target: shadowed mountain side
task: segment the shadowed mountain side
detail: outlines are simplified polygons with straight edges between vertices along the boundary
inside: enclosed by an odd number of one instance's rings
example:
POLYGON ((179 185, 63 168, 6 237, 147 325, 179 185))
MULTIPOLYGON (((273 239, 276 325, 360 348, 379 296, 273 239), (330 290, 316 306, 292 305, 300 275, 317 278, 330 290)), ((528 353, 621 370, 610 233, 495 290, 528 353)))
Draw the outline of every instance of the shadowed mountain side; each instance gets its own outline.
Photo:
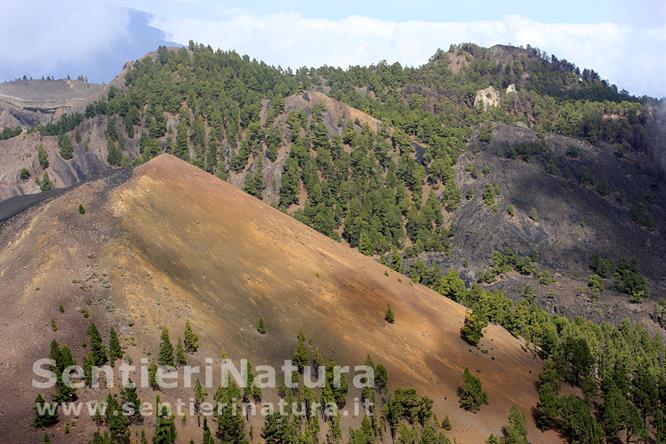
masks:
POLYGON ((538 265, 556 276, 553 285, 541 285, 537 276, 530 279, 513 271, 493 285, 518 300, 525 285, 531 286, 540 296, 540 305, 555 313, 564 314, 571 318, 583 316, 600 321, 608 320, 616 323, 628 318, 642 323, 655 331, 661 331, 661 327, 651 318, 655 305, 666 288, 666 275, 661 258, 666 254, 665 227, 666 188, 656 166, 648 167, 650 153, 621 153, 606 145, 595 146, 583 141, 552 134, 547 135, 542 146, 534 131, 506 125, 495 125, 492 142, 474 147, 462 156, 456 171, 456 178, 464 196, 461 205, 452 218, 453 236, 451 240, 452 251, 451 255, 433 254, 429 258, 445 269, 451 267, 461 271, 467 282, 476 282, 492 265, 492 253, 510 248, 522 255, 532 255, 538 265), (616 291, 609 280, 601 298, 590 304, 582 294, 588 287, 591 260, 597 254, 618 261, 623 257, 636 258, 640 264, 643 275, 649 279, 652 297, 641 304, 630 304, 628 295, 616 291), (647 209, 654 227, 641 226, 635 220, 635 211, 643 205, 647 209), (540 147, 530 154, 509 159, 507 152, 513 147, 540 147), (483 198, 486 186, 497 185, 498 195, 487 202, 483 198))
MULTIPOLYGON (((193 360, 224 353, 234 360, 247 357, 254 364, 278 364, 291 357, 299 328, 310 341, 339 365, 360 365, 368 353, 389 371, 389 388, 411 387, 434 400, 434 410, 441 419, 448 414, 454 427, 450 434, 461 443, 483 442, 491 433, 500 433, 511 405, 517 404, 526 415, 531 443, 559 442, 555 432, 540 433, 529 415, 538 398, 534 385, 541 366, 540 360, 524 348, 524 342, 496 326, 489 326, 480 346, 486 353, 465 344, 459 337, 466 309, 388 269, 355 251, 320 234, 228 184, 174 157, 163 155, 134 170, 128 182, 120 176, 89 183, 11 218, 0 230, 0 242, 9 246, 0 253, 1 298, 5 308, 0 346, 13 354, 0 380, 2 417, 0 435, 15 437, 15 442, 30 442, 42 434, 30 428, 30 409, 37 392, 30 387, 32 361, 48 352, 51 335, 38 333, 48 329, 48 321, 61 302, 67 307, 54 337, 72 347, 77 362, 85 351, 80 345, 90 320, 107 327, 113 325, 129 340, 125 352, 135 361, 157 347, 160 325, 178 333, 186 319, 190 319, 203 347, 193 360), (475 414, 459 410, 457 392, 466 366, 481 379, 490 403, 475 414), (391 304, 397 320, 392 326, 382 320, 387 304, 391 304), (255 324, 260 317, 266 320, 267 335, 258 335, 255 324), (77 310, 87 305, 91 319, 83 319, 77 310), (76 212, 79 202, 87 207, 84 217, 76 212), (72 282, 83 277, 88 288, 72 282)), ((78 422, 74 441, 84 441, 83 430, 94 431, 94 424, 86 418, 78 422)), ((179 431, 179 441, 199 437, 200 431, 189 424, 179 431)), ((81 399, 101 398, 100 394, 87 390, 78 393, 81 399)), ((139 392, 142 399, 154 399, 154 391, 139 392)), ((355 421, 345 418, 342 424, 344 433, 355 421)), ((347 397, 359 396, 354 388, 347 397)))

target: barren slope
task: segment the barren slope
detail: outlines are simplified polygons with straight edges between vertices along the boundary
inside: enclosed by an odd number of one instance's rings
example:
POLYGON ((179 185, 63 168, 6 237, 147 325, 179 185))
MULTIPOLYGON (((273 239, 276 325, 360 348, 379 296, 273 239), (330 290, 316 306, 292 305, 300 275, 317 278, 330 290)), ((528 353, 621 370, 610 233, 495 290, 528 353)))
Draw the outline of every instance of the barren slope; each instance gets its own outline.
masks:
MULTIPOLYGON (((480 346, 488 353, 469 348, 459 337, 465 308, 389 270, 372 260, 320 234, 212 176, 171 156, 163 155, 135 170, 128 182, 122 173, 85 185, 19 215, 0 226, 0 296, 4 308, 0 327, 1 367, 0 436, 12 436, 15 442, 30 442, 43 433, 30 429, 30 405, 38 392, 30 387, 32 361, 47 354, 52 336, 73 348, 75 357, 80 363, 85 327, 94 320, 102 331, 115 324, 128 351, 135 363, 146 351, 155 352, 161 324, 179 333, 186 318, 191 320, 203 346, 194 359, 226 353, 233 359, 248 358, 255 364, 277 364, 291 355, 299 329, 338 364, 360 365, 368 353, 388 368, 390 389, 407 385, 432 398, 439 417, 449 414, 457 442, 481 442, 491 433, 499 434, 510 406, 515 403, 526 413, 532 443, 557 441, 556 435, 539 433, 529 415, 536 402, 535 381, 541 362, 524 348, 522 341, 491 325, 480 346), (480 377, 491 403, 476 414, 459 411, 457 393, 465 365, 480 377), (389 302, 396 314, 396 323, 388 326, 382 318, 389 302), (268 333, 264 337, 255 332, 257 318, 266 319, 268 333), (50 317, 57 320, 59 331, 52 333, 48 325, 50 317), (78 311, 87 306, 91 319, 85 320, 78 311), (87 208, 84 216, 76 212, 80 202, 87 208), (57 313, 62 302, 66 313, 57 313)), ((95 429, 89 420, 81 419, 65 438, 63 421, 56 427, 57 442, 83 441, 95 429)), ((179 441, 200 436, 200 429, 178 423, 179 441)), ((99 393, 79 389, 80 399, 102 398, 99 393)), ((142 399, 154 399, 154 392, 140 392, 142 399)), ((349 397, 359 395, 350 389, 349 397)))
POLYGON ((89 103, 100 98, 106 90, 108 86, 76 80, 17 80, 10 82, 0 83, 0 127, 12 127, 21 125, 30 127, 42 123, 46 123, 68 112, 81 111, 89 103))

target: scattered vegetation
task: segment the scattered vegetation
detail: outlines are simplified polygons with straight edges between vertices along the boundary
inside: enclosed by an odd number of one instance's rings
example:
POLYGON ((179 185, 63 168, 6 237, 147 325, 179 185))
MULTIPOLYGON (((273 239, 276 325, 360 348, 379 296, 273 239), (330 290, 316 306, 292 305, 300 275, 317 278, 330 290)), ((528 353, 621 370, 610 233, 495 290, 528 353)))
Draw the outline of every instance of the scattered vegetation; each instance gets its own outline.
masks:
POLYGON ((480 380, 471 373, 468 368, 465 368, 463 374, 463 384, 459 391, 460 400, 459 401, 460 407, 468 411, 477 412, 481 406, 488 403, 487 395, 483 390, 480 380))
POLYGON ((608 279, 613 277, 614 288, 617 290, 630 296, 630 300, 636 303, 641 302, 650 295, 649 286, 646 279, 641 274, 640 265, 636 259, 622 258, 617 264, 611 259, 598 256, 593 256, 590 266, 591 270, 597 274, 588 278, 588 286, 596 293, 600 293, 603 287, 602 278, 608 279))
POLYGON ((493 208, 497 208, 496 199, 500 196, 500 191, 499 186, 495 184, 490 183, 484 185, 482 196, 483 201, 485 205, 493 208))
POLYGON ((0 140, 4 140, 15 137, 21 134, 22 133, 22 129, 19 125, 19 127, 13 127, 15 128, 7 127, 3 128, 3 129, 0 133, 0 140))

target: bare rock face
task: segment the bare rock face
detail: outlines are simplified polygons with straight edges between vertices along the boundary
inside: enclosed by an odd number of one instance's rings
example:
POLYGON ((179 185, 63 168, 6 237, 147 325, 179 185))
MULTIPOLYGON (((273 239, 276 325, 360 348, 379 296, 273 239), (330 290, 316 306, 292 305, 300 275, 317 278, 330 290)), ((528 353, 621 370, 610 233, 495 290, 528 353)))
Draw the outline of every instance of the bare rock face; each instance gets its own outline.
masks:
POLYGON ((485 112, 491 107, 498 107, 500 104, 500 97, 498 89, 497 91, 492 85, 485 89, 478 90, 475 97, 474 102, 474 107, 482 107, 485 112))
MULTIPOLYGON (((89 119, 80 124, 76 129, 80 134, 80 142, 73 134, 69 135, 73 148, 73 158, 68 160, 62 158, 59 152, 57 136, 44 136, 36 132, 24 132, 19 136, 0 141, 0 202, 11 197, 27 194, 38 193, 40 189, 38 181, 42 179, 44 174, 48 174, 54 188, 65 188, 100 176, 108 172, 112 168, 107 162, 108 151, 105 133, 106 125, 106 118, 101 115, 93 119, 89 119), (43 168, 38 159, 38 150, 41 145, 44 149, 48 158, 48 166, 43 168), (29 172, 29 178, 22 178, 19 171, 24 168, 29 172)), ((134 140, 130 140, 131 145, 135 145, 134 140)))
POLYGON ((86 105, 102 97, 107 89, 106 85, 95 84, 77 80, 19 80, 0 84, 0 126, 12 127, 17 126, 32 127, 52 121, 66 113, 84 110, 86 105))
POLYGON ((506 89, 506 93, 507 95, 512 94, 517 94, 517 90, 516 89, 515 84, 511 83, 506 89))

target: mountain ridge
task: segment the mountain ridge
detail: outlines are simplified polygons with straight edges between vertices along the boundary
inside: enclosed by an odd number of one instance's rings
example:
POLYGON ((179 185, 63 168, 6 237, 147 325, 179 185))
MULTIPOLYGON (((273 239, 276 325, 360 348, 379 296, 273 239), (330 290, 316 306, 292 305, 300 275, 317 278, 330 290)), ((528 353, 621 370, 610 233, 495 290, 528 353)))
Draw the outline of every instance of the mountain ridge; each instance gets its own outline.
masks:
MULTIPOLYGON (((537 386, 532 385, 540 361, 528 358, 533 369, 519 390, 538 395, 539 403, 519 402, 531 432, 535 420, 549 442, 556 432, 569 441, 596 442, 625 434, 663 436, 665 406, 658 395, 666 383, 662 366, 666 281, 661 264, 665 249, 666 182, 658 161, 663 134, 659 100, 634 98, 601 80, 599 75, 533 49, 482 48, 466 44, 455 46, 418 69, 383 63, 364 67, 282 70, 230 51, 220 51, 192 42, 187 49, 161 49, 128 65, 105 97, 86 106, 85 112, 70 114, 24 134, 4 131, 0 151, 6 195, 88 180, 93 163, 116 178, 85 185, 58 199, 66 213, 52 213, 60 225, 80 231, 81 252, 61 243, 63 255, 86 274, 72 277, 81 290, 99 294, 94 319, 114 319, 122 327, 123 310, 140 310, 138 324, 155 327, 179 313, 204 313, 213 317, 193 322, 206 338, 225 337, 224 324, 239 326, 231 341, 238 352, 257 349, 240 332, 253 332, 257 320, 249 317, 268 300, 258 295, 275 288, 288 288, 281 297, 308 311, 299 318, 316 319, 320 314, 296 296, 317 290, 324 308, 338 302, 344 310, 329 309, 314 337, 332 330, 362 358, 360 327, 402 328, 399 314, 421 309, 422 298, 408 298, 407 293, 427 287, 469 309, 468 315, 446 325, 443 342, 460 345, 460 326, 470 345, 452 368, 492 350, 499 333, 510 336, 546 360, 537 386), (345 268, 330 255, 333 249, 355 265, 352 248, 381 264, 345 268), (294 220, 255 202, 238 188, 318 231, 321 235, 299 235, 294 220), (394 300, 375 293, 374 285, 386 279, 407 292, 394 300), (363 304, 362 317, 346 335, 338 315, 353 311, 356 304, 363 304), (325 274, 331 264, 343 267, 352 280, 325 274), (273 216, 292 229, 288 236, 262 226, 275 227, 273 216), (75 200, 83 197, 87 186, 101 190, 83 201, 77 217, 75 200), (102 295, 118 294, 118 287, 129 291, 109 306, 102 295), (135 181, 112 171, 135 167, 135 181), (368 301, 336 295, 368 291, 368 301), (98 272, 97 254, 104 248, 105 269, 98 272), (252 277, 258 258, 269 263, 252 277), (223 197, 209 188, 213 184, 228 191, 223 197), (95 223, 90 227, 80 226, 86 215, 95 223), (168 158, 166 152, 199 168, 168 158), (609 420, 620 408, 621 422, 609 420), (156 304, 145 308, 143 294, 156 304), (479 106, 478 96, 493 96, 479 106)), ((29 217, 48 203, 28 209, 8 221, 6 236, 30 235, 29 217)), ((31 287, 67 285, 66 273, 38 282, 46 276, 18 270, 31 287)), ((493 418, 474 441, 503 422, 509 404, 488 408, 493 418)), ((438 349, 419 363, 427 374, 447 359, 438 349)), ((298 326, 290 322, 275 350, 292 345, 298 326)), ((408 336, 430 344, 415 315, 408 336)), ((455 389, 451 395, 435 390, 438 402, 455 409, 455 389)), ((400 434, 425 435, 431 429, 401 425, 400 434)), ((266 312, 289 320, 283 305, 279 313, 263 310, 264 327, 272 328, 266 312)), ((383 338, 373 346, 401 345, 401 338, 383 338)), ((64 266, 52 252, 44 270, 64 266)), ((148 337, 142 351, 157 349, 156 335, 148 337)), ((58 240, 45 235, 34 244, 47 247, 58 240)), ((481 417, 455 413, 468 426, 481 417)), ((217 341, 214 354, 226 355, 229 346, 217 341)), ((503 364, 497 374, 511 372, 512 363, 503 364)), ((440 337, 436 325, 428 320, 433 337, 440 337)), ((332 345, 330 334, 317 340, 332 345)), ((418 316, 432 319, 429 308, 418 316)), ((512 394, 498 388, 503 400, 512 394)))
MULTIPOLYGON (((43 314, 55 312, 59 303, 66 307, 65 315, 58 315, 57 341, 69 344, 77 361, 85 351, 75 341, 89 322, 116 327, 123 337, 127 355, 137 362, 142 349, 156 346, 158 325, 178 329, 176 312, 190 320, 201 339, 203 351, 191 360, 223 348, 232 358, 248 357, 257 364, 290 357, 290 346, 300 328, 324 353, 331 353, 340 364, 359 365, 368 353, 387 367, 392 385, 412 387, 435 398, 434 409, 443 417, 445 412, 456 425, 452 436, 483 439, 492 432, 499 433, 507 411, 516 402, 526 413, 536 402, 536 391, 531 383, 507 391, 515 376, 535 382, 541 363, 521 342, 499 327, 489 328, 482 343, 487 352, 473 351, 457 336, 465 315, 465 308, 421 286, 413 284, 383 266, 318 233, 208 174, 167 155, 161 155, 125 176, 89 183, 15 217, 3 225, 0 235, 11 246, 0 255, 0 268, 18 297, 7 309, 8 320, 16 310, 23 311, 21 324, 4 325, 3 343, 20 334, 27 326, 44 323, 43 314), (476 414, 458 413, 456 392, 463 367, 470 366, 482 380, 493 407, 476 414), (37 266, 36 257, 25 256, 36 238, 42 247, 41 258, 48 258, 48 273, 26 285, 24 272, 37 266), (265 339, 253 332, 253 324, 262 316, 269 330, 265 339), (396 311, 396 322, 389 326, 382 318, 387 302, 396 311), (42 294, 49 294, 39 311, 24 308, 42 294), (89 321, 82 318, 75 306, 88 298, 89 321), (12 226, 29 223, 21 236, 12 235, 12 226), (91 283, 93 293, 67 281, 91 283), (99 284, 82 276, 83 272, 105 279, 99 284), (55 237, 62 223, 68 224, 67 235, 55 237), (86 215, 76 215, 77 201, 86 207, 86 215), (409 356, 410 366, 405 366, 403 353, 409 356), (60 274, 59 281, 47 277, 60 274)), ((3 391, 10 394, 1 410, 15 413, 12 429, 1 432, 18 442, 32 442, 30 435, 19 433, 15 420, 27 431, 28 422, 16 405, 27 407, 36 393, 19 394, 7 378, 2 378, 3 391)), ((48 349, 48 336, 31 334, 21 347, 35 357, 48 349)), ((542 435, 530 421, 528 425, 533 442, 551 442, 553 434, 542 435)), ((26 363, 18 355, 5 374, 12 375, 26 363)), ((82 417, 76 427, 78 434, 95 426, 82 417)), ((188 435, 197 431, 189 426, 180 432, 188 435)), ((140 396, 149 398, 151 393, 141 390, 140 396)))

